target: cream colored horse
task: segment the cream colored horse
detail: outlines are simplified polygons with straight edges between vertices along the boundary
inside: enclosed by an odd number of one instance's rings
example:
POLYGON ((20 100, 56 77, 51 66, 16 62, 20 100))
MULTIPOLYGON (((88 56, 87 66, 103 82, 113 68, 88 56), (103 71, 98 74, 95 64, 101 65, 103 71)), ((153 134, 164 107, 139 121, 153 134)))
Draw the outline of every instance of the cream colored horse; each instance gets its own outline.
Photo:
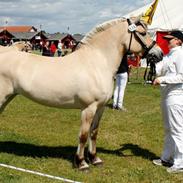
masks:
POLYGON ((152 45, 152 41, 150 37, 146 32, 147 31, 144 25, 138 21, 136 25, 129 26, 127 20, 121 18, 106 22, 98 26, 86 35, 86 36, 82 41, 80 48, 71 54, 62 58, 54 57, 46 57, 14 51, 8 52, 0 53, 0 99, 1 111, 18 93, 34 101, 47 106, 62 108, 76 108, 81 109, 81 123, 79 135, 79 143, 75 158, 75 165, 81 170, 88 169, 89 167, 85 160, 84 153, 84 148, 88 139, 89 143, 89 150, 88 155, 90 162, 94 165, 102 164, 103 161, 96 155, 96 142, 99 124, 101 118, 106 104, 111 98, 113 90, 114 79, 113 79, 123 56, 128 49, 136 53, 144 53, 144 49, 148 49, 158 57, 160 58, 162 53, 159 47, 155 46, 151 49, 152 45))
POLYGON ((30 53, 32 49, 32 46, 30 42, 21 41, 17 41, 19 42, 16 42, 9 46, 0 46, 0 52, 9 51, 13 50, 22 51, 29 52, 30 53))
POLYGON ((20 51, 31 52, 32 50, 32 44, 30 42, 24 41, 19 41, 14 43, 9 47, 13 47, 16 48, 20 51))

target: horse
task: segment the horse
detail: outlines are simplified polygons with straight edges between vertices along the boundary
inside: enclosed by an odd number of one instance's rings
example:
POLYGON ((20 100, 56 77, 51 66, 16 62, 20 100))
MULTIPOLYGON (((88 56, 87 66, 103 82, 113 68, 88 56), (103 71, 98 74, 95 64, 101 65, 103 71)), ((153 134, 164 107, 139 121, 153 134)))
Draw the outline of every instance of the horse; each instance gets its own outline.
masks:
POLYGON ((32 46, 30 42, 21 41, 17 41, 19 42, 16 42, 10 45, 3 47, 5 46, 0 46, 0 53, 5 51, 9 51, 13 49, 17 50, 18 51, 22 51, 29 52, 30 53, 32 49, 32 46))
POLYGON ((42 56, 24 52, 18 52, 14 50, 7 52, 0 53, 0 106, 2 111, 15 96, 19 94, 24 96, 36 102, 47 106, 68 109, 81 109, 81 123, 79 133, 79 141, 74 160, 74 166, 80 170, 89 170, 89 163, 95 165, 102 165, 104 161, 97 156, 96 143, 99 126, 100 121, 106 105, 111 98, 113 93, 114 77, 120 64, 122 58, 128 50, 137 54, 144 55, 153 53, 160 59, 162 59, 162 51, 151 38, 147 32, 147 26, 137 18, 130 19, 118 18, 102 23, 91 30, 84 38, 76 50, 72 53, 62 58, 56 57, 44 57, 42 56), (87 140, 89 144, 87 157, 84 156, 84 151, 87 140), (88 163, 85 159, 89 159, 88 163))
POLYGON ((31 52, 32 48, 32 44, 30 42, 24 41, 19 41, 17 42, 16 42, 11 45, 10 46, 10 47, 15 48, 16 48, 20 51, 31 52))

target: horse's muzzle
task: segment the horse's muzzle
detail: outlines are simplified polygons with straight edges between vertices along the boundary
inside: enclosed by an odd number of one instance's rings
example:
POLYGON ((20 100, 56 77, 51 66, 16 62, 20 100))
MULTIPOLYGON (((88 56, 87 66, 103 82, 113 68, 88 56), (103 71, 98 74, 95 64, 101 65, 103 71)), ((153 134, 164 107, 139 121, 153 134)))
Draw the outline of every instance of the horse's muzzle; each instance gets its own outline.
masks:
POLYGON ((156 63, 162 60, 163 58, 163 53, 160 47, 158 46, 156 46, 152 48, 149 52, 146 57, 149 58, 147 59, 154 63, 156 63))

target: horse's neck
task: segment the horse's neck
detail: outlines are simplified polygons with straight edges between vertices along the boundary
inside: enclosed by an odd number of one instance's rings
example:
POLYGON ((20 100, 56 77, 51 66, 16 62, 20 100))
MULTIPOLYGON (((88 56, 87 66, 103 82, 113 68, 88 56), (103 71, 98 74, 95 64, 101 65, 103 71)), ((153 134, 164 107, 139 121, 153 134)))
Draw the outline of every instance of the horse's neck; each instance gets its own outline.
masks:
POLYGON ((12 47, 18 50, 22 50, 24 46, 23 44, 15 44, 13 45, 12 46, 12 47))
MULTIPOLYGON (((91 41, 90 43, 92 44, 88 45, 89 49, 93 52, 99 52, 105 58, 98 61, 103 62, 107 64, 109 69, 110 69, 113 76, 116 72, 120 64, 122 56, 124 55, 124 50, 121 44, 122 36, 122 31, 120 32, 116 30, 113 30, 113 28, 107 30, 97 34, 91 41)), ((117 25, 116 28, 117 30, 117 25)))

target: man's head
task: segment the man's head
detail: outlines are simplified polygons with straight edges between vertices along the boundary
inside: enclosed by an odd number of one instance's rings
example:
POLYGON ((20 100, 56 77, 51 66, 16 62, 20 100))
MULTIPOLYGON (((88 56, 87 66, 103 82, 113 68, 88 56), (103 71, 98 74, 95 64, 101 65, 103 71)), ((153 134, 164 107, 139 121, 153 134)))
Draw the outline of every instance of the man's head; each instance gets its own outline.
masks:
POLYGON ((183 33, 181 31, 177 30, 173 31, 172 31, 168 34, 163 37, 165 39, 169 42, 169 47, 171 48, 182 45, 183 41, 183 33))

